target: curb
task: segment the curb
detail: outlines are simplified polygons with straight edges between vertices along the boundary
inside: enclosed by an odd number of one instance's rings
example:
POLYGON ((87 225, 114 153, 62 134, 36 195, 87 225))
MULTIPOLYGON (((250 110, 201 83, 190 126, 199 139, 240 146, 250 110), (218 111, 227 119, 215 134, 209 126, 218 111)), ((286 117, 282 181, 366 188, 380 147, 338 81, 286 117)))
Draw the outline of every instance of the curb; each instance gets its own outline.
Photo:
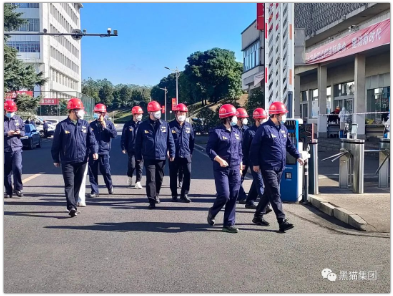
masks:
POLYGON ((308 196, 312 205, 313 206, 326 214, 339 220, 357 229, 362 231, 373 232, 378 232, 375 228, 369 224, 358 215, 351 212, 345 209, 334 205, 330 203, 325 200, 314 195, 309 194, 308 196))

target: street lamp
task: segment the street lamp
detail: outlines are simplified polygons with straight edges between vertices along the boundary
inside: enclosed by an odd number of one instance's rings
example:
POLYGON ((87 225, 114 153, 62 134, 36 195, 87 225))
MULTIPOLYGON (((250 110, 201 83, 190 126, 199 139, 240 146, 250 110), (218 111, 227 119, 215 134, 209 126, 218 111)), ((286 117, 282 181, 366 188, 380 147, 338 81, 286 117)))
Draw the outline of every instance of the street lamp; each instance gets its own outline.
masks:
POLYGON ((159 89, 164 90, 165 96, 165 122, 167 120, 166 118, 167 108, 166 104, 167 106, 166 101, 166 95, 168 91, 167 91, 166 87, 162 88, 159 89))
POLYGON ((175 73, 176 77, 176 106, 178 103, 178 78, 180 75, 180 74, 177 67, 175 68, 177 69, 171 69, 167 67, 164 67, 167 69, 175 73))

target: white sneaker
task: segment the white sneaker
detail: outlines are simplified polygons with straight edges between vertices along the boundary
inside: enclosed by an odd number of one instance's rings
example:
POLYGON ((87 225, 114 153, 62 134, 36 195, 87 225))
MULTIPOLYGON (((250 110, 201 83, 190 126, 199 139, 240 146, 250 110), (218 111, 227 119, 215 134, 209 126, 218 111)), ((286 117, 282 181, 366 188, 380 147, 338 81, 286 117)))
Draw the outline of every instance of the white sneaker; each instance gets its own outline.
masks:
POLYGON ((82 203, 78 202, 77 205, 79 207, 86 207, 86 203, 82 203))
POLYGON ((127 177, 127 185, 131 187, 133 185, 132 182, 132 177, 127 177))
POLYGON ((137 189, 142 189, 143 188, 141 184, 139 183, 141 182, 136 182, 135 187, 137 189))

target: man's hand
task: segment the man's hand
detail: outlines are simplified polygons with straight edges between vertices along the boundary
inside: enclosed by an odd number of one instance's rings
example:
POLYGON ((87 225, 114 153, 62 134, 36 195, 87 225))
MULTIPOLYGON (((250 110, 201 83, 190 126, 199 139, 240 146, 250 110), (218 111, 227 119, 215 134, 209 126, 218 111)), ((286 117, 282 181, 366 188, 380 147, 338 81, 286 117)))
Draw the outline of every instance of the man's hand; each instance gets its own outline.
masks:
POLYGON ((15 131, 13 130, 9 130, 11 131, 8 131, 7 135, 10 137, 14 135, 15 131))
POLYGON ((54 163, 54 166, 58 168, 59 166, 60 168, 60 163, 54 163))
POLYGON ((258 166, 253 166, 253 171, 257 173, 260 171, 260 167, 258 166))
POLYGON ((241 163, 240 169, 243 170, 244 170, 246 166, 242 164, 241 163))
POLYGON ((304 165, 304 161, 305 162, 302 158, 298 158, 297 160, 300 165, 304 165))
POLYGON ((106 129, 106 124, 104 119, 103 117, 101 122, 104 129, 105 127, 106 129))
POLYGON ((227 162, 225 160, 221 159, 219 162, 221 167, 228 167, 229 166, 227 162))
POLYGON ((170 161, 173 162, 174 161, 174 157, 170 158, 170 161))
POLYGON ((122 150, 122 153, 125 154, 128 152, 126 150, 122 150))
POLYGON ((93 160, 97 160, 98 159, 98 155, 99 154, 95 153, 93 155, 93 160))

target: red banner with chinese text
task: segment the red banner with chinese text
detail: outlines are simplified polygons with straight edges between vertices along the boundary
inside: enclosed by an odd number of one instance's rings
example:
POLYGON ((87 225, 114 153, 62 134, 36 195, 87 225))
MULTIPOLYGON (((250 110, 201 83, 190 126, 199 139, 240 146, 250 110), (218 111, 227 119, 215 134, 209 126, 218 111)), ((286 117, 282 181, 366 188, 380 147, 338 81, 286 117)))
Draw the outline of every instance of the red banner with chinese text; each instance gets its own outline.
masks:
POLYGON ((257 30, 264 30, 265 25, 264 24, 264 3, 257 3, 257 30))
POLYGON ((33 97, 33 91, 16 91, 12 92, 7 92, 5 95, 5 99, 14 99, 18 96, 16 95, 22 95, 20 94, 27 95, 33 97))
POLYGON ((59 103, 59 99, 55 98, 44 98, 40 101, 40 105, 58 105, 59 103))
POLYGON ((306 54, 305 62, 308 64, 314 64, 337 59, 348 56, 387 44, 390 44, 390 19, 377 23, 366 28, 355 32, 344 37, 317 48, 306 54))

